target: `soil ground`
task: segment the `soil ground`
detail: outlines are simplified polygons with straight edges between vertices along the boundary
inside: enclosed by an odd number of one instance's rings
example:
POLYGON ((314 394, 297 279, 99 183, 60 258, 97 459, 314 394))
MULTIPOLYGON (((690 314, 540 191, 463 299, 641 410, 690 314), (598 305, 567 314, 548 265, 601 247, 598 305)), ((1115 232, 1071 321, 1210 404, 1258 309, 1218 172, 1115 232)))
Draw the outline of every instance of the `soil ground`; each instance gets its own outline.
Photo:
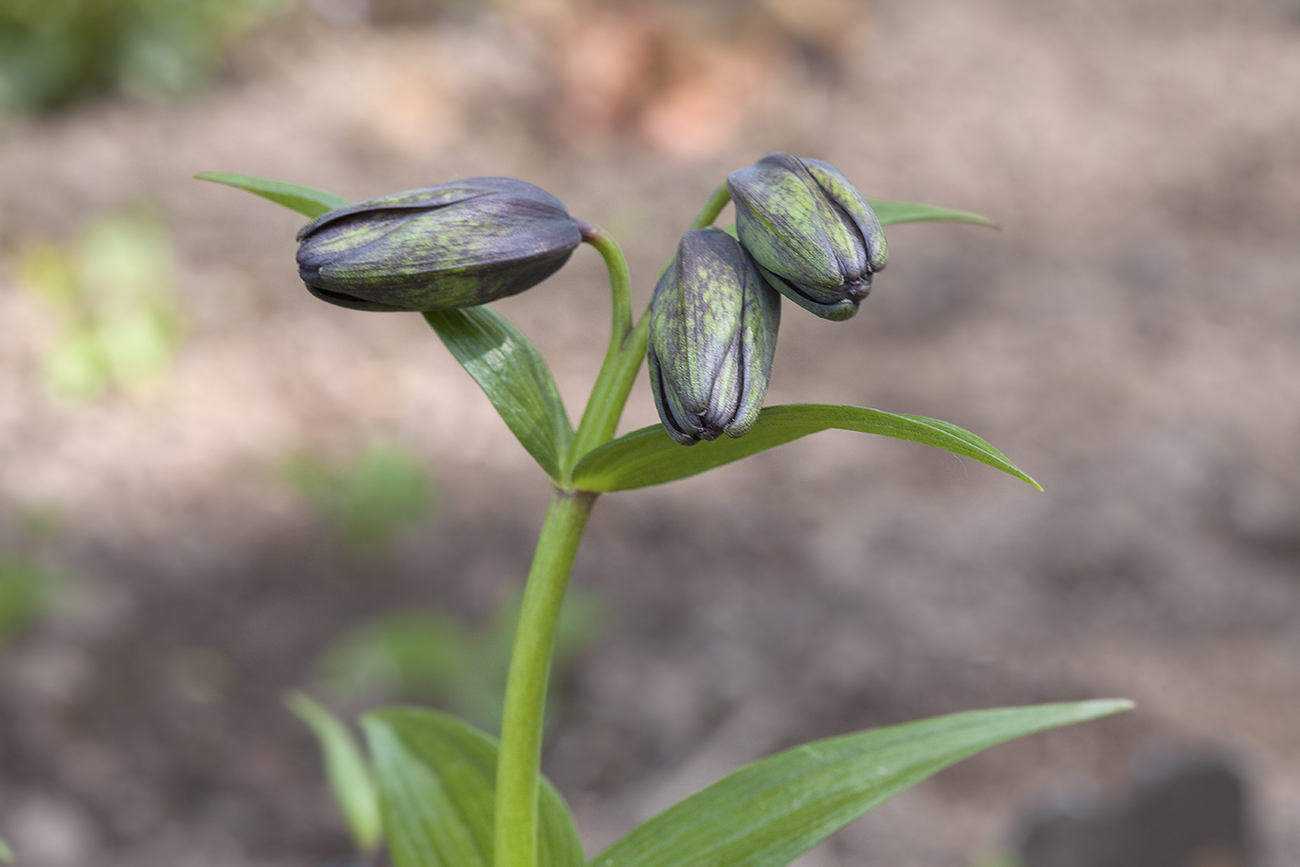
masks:
MULTIPOLYGON (((434 608, 478 624, 520 583, 548 494, 547 482, 418 316, 354 314, 310 299, 293 272, 295 215, 235 191, 188 179, 199 170, 233 171, 305 183, 357 198, 473 175, 509 175, 539 184, 623 241, 642 304, 679 231, 726 172, 778 148, 835 162, 872 198, 928 201, 993 214, 1002 230, 923 224, 890 230, 891 261, 856 319, 823 323, 787 304, 769 402, 843 402, 946 419, 984 436, 1042 482, 1046 493, 945 453, 857 434, 825 433, 706 476, 599 501, 573 579, 605 612, 602 634, 561 671, 544 766, 570 801, 592 854, 635 822, 743 762, 805 739, 981 706, 1112 696, 1135 699, 1137 712, 1006 746, 959 766, 887 804, 805 857, 804 864, 968 865, 1010 844, 1025 810, 1121 790, 1152 754, 1228 755, 1247 775, 1262 867, 1300 863, 1300 102, 1300 8, 1288 3, 926 1, 862 6, 827 30, 671 28, 655 10, 581 26, 542 2, 510 15, 364 28, 293 19, 252 42, 217 86, 182 105, 111 102, 0 128, 0 541, 69 575, 66 601, 0 652, 0 831, 29 867, 298 867, 348 858, 348 843, 323 786, 314 744, 280 699, 310 681, 321 651, 369 616, 434 608), (62 404, 42 390, 36 370, 53 328, 46 309, 18 284, 17 259, 32 240, 70 241, 91 217, 145 202, 172 233, 190 329, 167 385, 151 395, 62 404), (400 441, 428 463, 438 488, 439 510, 377 556, 354 557, 276 472, 287 454, 345 455, 374 440, 400 441), (656 45, 655 86, 618 63, 656 45)), ((607 303, 599 257, 583 249, 552 281, 497 306, 541 347, 575 415, 604 349, 607 303)), ((644 382, 623 419, 627 430, 656 421, 644 382)))

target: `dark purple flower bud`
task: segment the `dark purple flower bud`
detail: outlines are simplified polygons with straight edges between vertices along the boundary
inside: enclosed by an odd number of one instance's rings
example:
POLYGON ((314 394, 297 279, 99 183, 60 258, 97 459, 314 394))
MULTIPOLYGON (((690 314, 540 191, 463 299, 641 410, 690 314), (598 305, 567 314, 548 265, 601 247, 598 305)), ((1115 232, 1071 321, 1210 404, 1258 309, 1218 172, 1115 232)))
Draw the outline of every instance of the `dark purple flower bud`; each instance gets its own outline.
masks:
POLYGON ((773 286, 797 304, 825 319, 840 320, 852 317, 871 288, 872 274, 883 269, 889 256, 881 224, 864 197, 838 168, 819 160, 797 158, 783 152, 773 152, 752 166, 731 173, 727 183, 736 211, 736 227, 741 242, 758 263, 773 286))
POLYGON ((647 357, 656 407, 670 437, 686 446, 724 434, 737 438, 750 430, 758 417, 769 381, 780 317, 780 298, 759 272, 753 260, 733 237, 715 228, 688 231, 681 239, 675 259, 659 280, 652 301, 647 357))
POLYGON ((428 311, 476 306, 530 289, 562 267, 581 240, 579 226, 559 200, 534 185, 510 178, 487 177, 462 180, 370 199, 327 212, 300 230, 297 259, 300 277, 316 297, 341 306, 371 311, 428 311))

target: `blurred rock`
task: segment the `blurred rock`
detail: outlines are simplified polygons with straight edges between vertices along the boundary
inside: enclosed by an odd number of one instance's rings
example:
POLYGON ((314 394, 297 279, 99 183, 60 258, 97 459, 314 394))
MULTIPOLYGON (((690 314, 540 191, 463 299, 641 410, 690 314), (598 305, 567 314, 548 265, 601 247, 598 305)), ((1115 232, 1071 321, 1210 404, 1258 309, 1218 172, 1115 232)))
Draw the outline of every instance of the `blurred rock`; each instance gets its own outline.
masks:
POLYGON ((97 862, 94 856, 99 847, 96 832, 90 819, 71 801, 49 796, 35 796, 19 805, 11 814, 8 822, 13 850, 20 863, 45 867, 79 867, 97 862))
POLYGON ((1022 867, 1251 867, 1254 847, 1250 838, 1245 781, 1238 767, 1220 760, 1191 760, 1166 765, 1138 782, 1133 791, 1117 805, 1085 800, 1030 819, 1018 847, 1022 867))
POLYGON ((31 699, 53 706, 66 706, 80 698, 90 683, 91 669, 89 658, 78 649, 49 642, 39 642, 13 652, 12 669, 15 681, 31 699))

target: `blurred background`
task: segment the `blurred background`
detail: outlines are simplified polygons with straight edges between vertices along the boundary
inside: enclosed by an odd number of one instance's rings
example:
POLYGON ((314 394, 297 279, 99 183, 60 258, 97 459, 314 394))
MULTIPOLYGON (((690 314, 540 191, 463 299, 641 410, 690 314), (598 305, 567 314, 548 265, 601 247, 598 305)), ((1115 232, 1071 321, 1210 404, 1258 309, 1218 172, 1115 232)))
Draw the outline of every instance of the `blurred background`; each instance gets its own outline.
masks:
MULTIPOLYGON (((26 867, 309 867, 352 857, 308 732, 282 705, 300 687, 349 714, 386 701, 420 701, 493 725, 514 607, 549 490, 545 479, 419 316, 359 314, 315 302, 295 277, 295 214, 192 174, 226 170, 313 185, 356 199, 473 175, 514 175, 542 186, 622 241, 641 305, 683 227, 726 173, 778 149, 835 162, 872 198, 921 201, 985 212, 1003 228, 918 224, 890 230, 891 263, 856 319, 829 324, 788 305, 768 402, 836 401, 943 418, 983 435, 1044 484, 1045 493, 945 453, 862 435, 828 432, 696 479, 602 499, 577 564, 550 720, 544 767, 571 802, 592 855, 636 822, 744 762, 802 740, 974 707, 1112 696, 1134 698, 1138 712, 998 748, 904 794, 804 857, 806 867, 856 864, 1285 867, 1300 862, 1300 12, 1295 0, 645 0, 2 0, 0 35, 0 830, 26 867), (1079 854, 1124 824, 1144 796, 1188 768, 1218 767, 1233 793, 1165 824, 1224 832, 1139 862, 1079 854)), ((600 257, 583 249, 547 284, 496 305, 541 347, 576 418, 604 351, 609 302, 600 257)), ((623 418, 625 431, 656 421, 644 382, 623 418)))

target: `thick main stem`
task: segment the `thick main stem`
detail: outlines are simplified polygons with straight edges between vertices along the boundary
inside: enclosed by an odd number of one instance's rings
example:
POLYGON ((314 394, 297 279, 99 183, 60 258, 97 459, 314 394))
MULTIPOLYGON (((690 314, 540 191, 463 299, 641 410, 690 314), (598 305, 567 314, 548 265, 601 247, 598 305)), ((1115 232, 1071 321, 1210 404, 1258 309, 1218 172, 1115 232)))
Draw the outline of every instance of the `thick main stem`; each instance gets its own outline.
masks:
POLYGON ((527 582, 508 675, 498 760, 494 825, 494 867, 537 867, 538 799, 544 710, 557 621, 575 558, 596 494, 555 490, 539 535, 539 539, 527 582))

